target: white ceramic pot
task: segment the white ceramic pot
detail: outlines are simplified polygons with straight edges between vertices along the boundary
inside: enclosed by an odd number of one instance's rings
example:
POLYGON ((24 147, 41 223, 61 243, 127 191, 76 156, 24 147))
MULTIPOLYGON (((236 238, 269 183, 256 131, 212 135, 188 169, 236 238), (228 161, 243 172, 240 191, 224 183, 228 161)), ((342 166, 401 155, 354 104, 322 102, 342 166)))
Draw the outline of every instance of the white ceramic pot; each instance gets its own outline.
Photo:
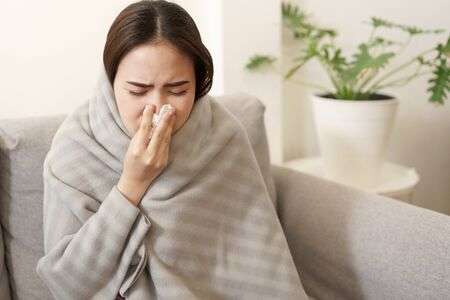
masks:
POLYGON ((388 98, 381 100, 338 100, 317 95, 312 95, 314 117, 319 146, 325 170, 325 176, 341 183, 363 188, 371 188, 376 187, 380 180, 381 168, 385 160, 386 153, 398 106, 398 100, 394 98, 388 98))

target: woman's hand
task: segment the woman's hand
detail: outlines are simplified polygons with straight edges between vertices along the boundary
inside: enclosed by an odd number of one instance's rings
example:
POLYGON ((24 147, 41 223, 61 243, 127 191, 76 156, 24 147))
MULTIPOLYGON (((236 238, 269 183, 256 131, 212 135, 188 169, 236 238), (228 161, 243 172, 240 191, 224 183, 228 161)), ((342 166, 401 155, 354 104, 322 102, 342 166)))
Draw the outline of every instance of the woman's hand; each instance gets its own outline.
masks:
POLYGON ((168 111, 162 118, 156 128, 152 128, 152 120, 154 116, 155 107, 152 105, 147 105, 143 112, 141 123, 138 130, 132 138, 124 159, 124 166, 123 171, 117 186, 120 192, 134 204, 137 206, 140 202, 143 195, 151 183, 167 166, 169 150, 172 132, 175 122, 175 111, 168 111))

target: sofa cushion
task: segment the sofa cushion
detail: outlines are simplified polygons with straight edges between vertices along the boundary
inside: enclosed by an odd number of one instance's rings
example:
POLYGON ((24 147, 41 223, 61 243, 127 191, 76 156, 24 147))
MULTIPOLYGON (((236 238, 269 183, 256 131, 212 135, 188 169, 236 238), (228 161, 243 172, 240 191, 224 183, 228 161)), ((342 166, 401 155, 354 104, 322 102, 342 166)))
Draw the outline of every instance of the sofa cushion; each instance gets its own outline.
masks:
POLYGON ((4 247, 2 229, 0 225, 0 299, 5 300, 10 300, 9 277, 8 272, 5 265, 4 254, 4 247))
MULTIPOLYGON (((6 264, 10 273, 10 280, 11 292, 13 299, 53 299, 50 293, 35 271, 37 261, 44 255, 43 244, 42 204, 43 198, 42 164, 49 149, 54 134, 66 115, 51 116, 4 120, 0 120, 0 175, 0 220, 4 228, 6 264)), ((262 175, 266 183, 270 197, 276 209, 276 193, 274 184, 271 174, 269 153, 264 122, 265 107, 259 99, 247 94, 240 93, 216 97, 242 124, 246 130, 250 141, 255 151, 255 157, 260 167, 262 175)))

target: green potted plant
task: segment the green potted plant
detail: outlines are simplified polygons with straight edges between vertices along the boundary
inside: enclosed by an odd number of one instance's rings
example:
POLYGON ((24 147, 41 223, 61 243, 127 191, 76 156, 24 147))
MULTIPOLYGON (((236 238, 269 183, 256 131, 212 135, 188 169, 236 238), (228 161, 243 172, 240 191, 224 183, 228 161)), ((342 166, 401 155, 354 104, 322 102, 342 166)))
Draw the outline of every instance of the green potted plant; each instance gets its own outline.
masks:
MULTIPOLYGON (((350 58, 346 57, 336 41, 337 34, 335 30, 318 26, 312 23, 307 15, 297 6, 283 1, 282 6, 283 25, 292 34, 294 41, 299 43, 301 49, 298 56, 293 59, 292 65, 286 74, 282 74, 287 81, 307 63, 316 59, 329 77, 332 89, 322 84, 301 83, 314 88, 316 92, 311 95, 315 123, 319 146, 325 168, 326 176, 338 181, 366 188, 370 188, 377 185, 383 164, 399 101, 395 96, 385 93, 386 89, 404 85, 416 78, 429 75, 429 101, 435 105, 443 105, 450 88, 450 71, 449 67, 450 49, 450 38, 422 51, 389 70, 385 70, 395 57, 403 58, 403 52, 413 38, 421 35, 445 33, 442 29, 430 30, 395 23, 373 16, 369 23, 372 29, 367 40, 360 43, 350 58), (397 30, 407 35, 405 41, 401 42, 389 39, 380 34, 380 29, 389 30, 397 30)), ((250 71, 261 70, 267 66, 274 66, 278 59, 272 56, 256 54, 249 58, 245 68, 250 71)))

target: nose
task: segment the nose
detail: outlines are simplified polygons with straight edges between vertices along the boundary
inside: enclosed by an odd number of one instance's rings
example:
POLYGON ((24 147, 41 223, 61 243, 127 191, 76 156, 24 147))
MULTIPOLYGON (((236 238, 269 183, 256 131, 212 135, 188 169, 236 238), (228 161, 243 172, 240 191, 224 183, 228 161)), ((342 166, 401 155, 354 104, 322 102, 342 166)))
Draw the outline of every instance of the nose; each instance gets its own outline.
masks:
POLYGON ((151 104, 155 106, 155 113, 158 115, 163 105, 166 104, 166 101, 161 94, 162 93, 155 92, 147 99, 146 104, 151 104))

